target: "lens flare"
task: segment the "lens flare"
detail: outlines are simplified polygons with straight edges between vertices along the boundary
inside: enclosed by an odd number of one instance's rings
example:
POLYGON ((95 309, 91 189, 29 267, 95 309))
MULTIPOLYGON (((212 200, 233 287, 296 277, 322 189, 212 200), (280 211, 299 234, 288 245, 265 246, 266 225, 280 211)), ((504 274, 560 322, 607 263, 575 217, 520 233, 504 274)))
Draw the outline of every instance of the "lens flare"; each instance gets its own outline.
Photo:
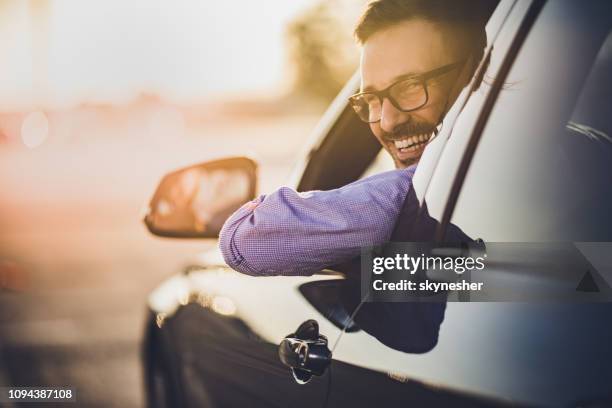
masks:
POLYGON ((29 148, 34 148, 38 147, 44 143, 48 136, 49 128, 49 124, 47 116, 42 112, 37 111, 27 114, 23 121, 21 128, 21 137, 24 145, 29 148))

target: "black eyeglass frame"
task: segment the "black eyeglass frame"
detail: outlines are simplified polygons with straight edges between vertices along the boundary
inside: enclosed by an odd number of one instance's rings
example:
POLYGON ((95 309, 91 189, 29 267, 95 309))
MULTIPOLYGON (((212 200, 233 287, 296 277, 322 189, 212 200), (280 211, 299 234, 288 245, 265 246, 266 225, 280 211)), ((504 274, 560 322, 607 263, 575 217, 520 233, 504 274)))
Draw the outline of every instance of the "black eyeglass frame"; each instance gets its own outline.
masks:
POLYGON ((461 60, 450 64, 445 65, 423 73, 400 79, 396 81, 384 89, 379 91, 367 91, 356 93, 348 98, 355 112, 360 119, 367 123, 374 123, 379 122, 382 118, 382 111, 380 118, 374 121, 364 120, 357 111, 356 100, 359 97, 365 95, 373 95, 377 97, 382 108, 384 98, 387 98, 396 109, 402 112, 411 112, 420 109, 428 103, 429 99, 429 95, 427 87, 427 81, 439 76, 443 75, 457 68, 465 62, 465 60, 461 60), (391 95, 390 90, 400 82, 412 81, 420 83, 423 87, 425 94, 425 100, 420 106, 406 110, 401 108, 395 99, 391 95))

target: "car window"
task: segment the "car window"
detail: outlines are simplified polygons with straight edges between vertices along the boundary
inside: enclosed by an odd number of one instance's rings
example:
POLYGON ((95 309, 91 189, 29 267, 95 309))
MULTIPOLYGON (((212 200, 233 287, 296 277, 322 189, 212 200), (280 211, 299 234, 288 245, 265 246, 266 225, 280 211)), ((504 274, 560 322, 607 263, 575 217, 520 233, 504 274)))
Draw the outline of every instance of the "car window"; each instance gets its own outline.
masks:
POLYGON ((360 178, 365 178, 375 174, 395 169, 395 165, 389 153, 381 148, 379 152, 364 172, 360 178))
MULTIPOLYGON (((380 145, 369 129, 368 125, 359 120, 348 103, 347 91, 355 92, 350 82, 338 97, 342 103, 341 111, 320 143, 311 151, 297 187, 297 191, 322 190, 328 190, 343 186, 358 179, 372 162, 380 149, 380 145)), ((330 109, 336 108, 333 105, 330 109)))
POLYGON ((489 61, 482 82, 477 90, 471 94, 464 107, 457 115, 454 121, 445 125, 440 135, 448 140, 440 148, 438 164, 431 171, 430 182, 426 184, 415 180, 417 187, 417 195, 427 203, 428 213, 434 220, 441 221, 451 189, 465 153, 468 147, 475 122, 482 110, 486 100, 491 91, 491 85, 496 77, 504 61, 505 51, 509 48, 523 17, 529 8, 530 2, 518 2, 514 3, 504 2, 498 7, 487 26, 487 36, 493 43, 490 52, 489 61), (504 29, 499 32, 493 28, 503 23, 504 29))

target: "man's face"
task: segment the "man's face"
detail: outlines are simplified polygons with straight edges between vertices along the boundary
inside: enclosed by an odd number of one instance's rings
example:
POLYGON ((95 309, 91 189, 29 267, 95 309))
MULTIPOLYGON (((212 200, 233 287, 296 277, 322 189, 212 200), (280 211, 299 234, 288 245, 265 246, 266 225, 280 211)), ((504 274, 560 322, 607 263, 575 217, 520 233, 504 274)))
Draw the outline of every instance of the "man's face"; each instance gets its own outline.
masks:
MULTIPOLYGON (((411 74, 420 74, 453 63, 457 62, 457 51, 452 49, 452 32, 450 28, 421 19, 415 19, 402 22, 373 34, 364 44, 361 56, 361 91, 378 91, 386 88, 399 78, 411 74)), ((416 111, 403 112, 394 107, 386 97, 383 102, 381 120, 370 124, 373 133, 385 149, 391 154, 397 167, 402 168, 417 163, 433 133, 446 111, 454 101, 462 87, 457 88, 457 79, 463 68, 462 65, 455 70, 427 82, 428 103, 416 111)))

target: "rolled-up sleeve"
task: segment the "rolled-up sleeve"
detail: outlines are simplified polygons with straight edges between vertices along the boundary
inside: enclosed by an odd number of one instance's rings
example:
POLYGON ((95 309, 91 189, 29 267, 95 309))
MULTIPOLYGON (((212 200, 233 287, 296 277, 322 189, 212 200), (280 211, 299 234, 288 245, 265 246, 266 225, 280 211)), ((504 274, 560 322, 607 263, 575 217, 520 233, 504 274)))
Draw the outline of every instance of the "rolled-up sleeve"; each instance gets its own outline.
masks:
POLYGON ((219 242, 220 249, 227 264, 237 271, 254 276, 287 275, 309 275, 326 267, 346 261, 358 255, 362 247, 383 243, 389 239, 404 199, 411 185, 414 167, 390 171, 360 180, 335 190, 299 193, 289 187, 283 187, 268 195, 263 195, 244 205, 227 219, 221 231, 219 242))

